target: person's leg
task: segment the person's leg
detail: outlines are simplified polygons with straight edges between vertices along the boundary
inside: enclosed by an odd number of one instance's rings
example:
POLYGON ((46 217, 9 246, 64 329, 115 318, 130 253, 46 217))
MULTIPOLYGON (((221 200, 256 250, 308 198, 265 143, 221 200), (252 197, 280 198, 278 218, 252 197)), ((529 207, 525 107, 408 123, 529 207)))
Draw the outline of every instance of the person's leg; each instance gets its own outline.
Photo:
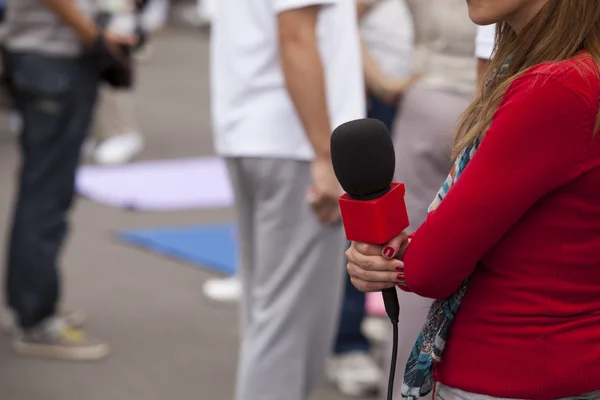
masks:
POLYGON ((23 132, 20 139, 22 158, 8 252, 6 285, 8 305, 15 312, 18 323, 24 333, 23 337, 15 342, 16 349, 25 354, 77 359, 97 359, 107 354, 107 346, 69 331, 65 323, 56 318, 60 289, 58 258, 67 233, 69 212, 74 196, 75 175, 81 146, 89 126, 96 95, 97 76, 93 67, 77 59, 49 57, 33 54, 10 54, 10 67, 17 104, 24 120, 23 132), (68 338, 62 333, 69 333, 68 338))
POLYGON ((339 391, 348 396, 360 397, 372 394, 378 391, 381 378, 381 369, 375 361, 371 352, 371 344, 362 331, 362 326, 365 319, 365 294, 357 290, 351 283, 347 273, 344 269, 345 279, 345 289, 343 298, 339 323, 334 348, 334 353, 327 362, 327 375, 330 381, 335 384, 339 391))
POLYGON ((252 189, 255 193, 254 264, 251 276, 242 274, 244 293, 242 302, 246 308, 236 394, 236 400, 306 400, 323 372, 325 359, 332 349, 344 276, 340 266, 343 262, 344 240, 341 224, 323 226, 318 222, 306 200, 306 191, 310 184, 310 166, 308 162, 268 159, 244 159, 244 170, 253 176, 252 189))
POLYGON ((452 165, 450 155, 455 129, 461 114, 468 105, 471 97, 452 93, 416 87, 405 93, 400 112, 400 116, 395 124, 394 143, 396 151, 396 163, 395 180, 406 184, 407 190, 405 198, 411 225, 408 231, 414 231, 422 224, 426 217, 428 208, 447 176, 452 165))
POLYGON ((246 326, 250 324, 251 318, 251 311, 253 298, 247 290, 254 274, 255 264, 256 239, 255 236, 255 218, 256 210, 255 175, 253 169, 246 164, 253 162, 242 158, 228 158, 227 161, 228 170, 235 196, 235 210, 237 227, 234 240, 238 243, 237 270, 236 279, 244 285, 240 291, 241 322, 242 336, 246 326))
MULTIPOLYGON (((243 267, 243 256, 238 264, 237 274, 223 278, 215 278, 209 279, 203 284, 202 289, 203 295, 208 299, 215 302, 228 304, 237 303, 241 300, 242 294, 242 285, 240 277, 240 271, 243 267)), ((230 159, 227 161, 229 170, 229 177, 236 192, 236 206, 238 220, 243 217, 248 218, 247 214, 252 214, 249 204, 250 201, 248 197, 252 189, 246 186, 249 178, 242 176, 241 161, 238 159, 230 159), (243 201, 237 200, 242 197, 246 200, 243 201)), ((249 230, 245 229, 249 234, 238 234, 233 238, 236 243, 239 243, 239 247, 248 247, 248 238, 252 236, 249 230)))
MULTIPOLYGON (((235 204, 237 228, 234 234, 233 240, 237 244, 239 249, 236 274, 225 278, 213 278, 206 281, 202 287, 202 291, 205 297, 212 301, 223 303, 236 303, 240 301, 242 297, 242 285, 240 277, 241 273, 250 274, 253 263, 253 208, 252 188, 250 182, 251 177, 246 173, 242 167, 242 160, 237 158, 229 158, 227 161, 229 175, 235 194, 235 204)), ((243 311, 247 305, 247 301, 243 301, 241 306, 243 311)))
POLYGON ((363 334, 361 329, 361 325, 365 316, 365 294, 354 287, 351 282, 348 274, 346 272, 345 283, 345 287, 340 319, 334 350, 334 354, 344 354, 352 352, 370 352, 370 343, 363 334))
POLYGON ((99 102, 94 120, 94 137, 98 143, 94 152, 94 160, 99 164, 122 164, 130 161, 143 149, 143 140, 135 114, 135 103, 133 95, 133 89, 129 88, 117 89, 104 84, 100 91, 99 102))
POLYGON ((367 117, 377 119, 385 124, 391 134, 393 134, 394 128, 394 124, 398 110, 398 104, 388 104, 383 102, 373 95, 369 95, 368 104, 367 117))

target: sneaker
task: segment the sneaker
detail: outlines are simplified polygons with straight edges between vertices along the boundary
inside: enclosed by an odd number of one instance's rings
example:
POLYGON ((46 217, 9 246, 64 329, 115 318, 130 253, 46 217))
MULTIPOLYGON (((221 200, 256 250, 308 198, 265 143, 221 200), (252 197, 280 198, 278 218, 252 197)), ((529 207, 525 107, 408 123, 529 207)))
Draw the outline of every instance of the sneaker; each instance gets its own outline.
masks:
POLYGON ((94 158, 96 163, 106 165, 113 165, 127 163, 131 161, 143 148, 144 145, 142 136, 138 133, 129 133, 110 138, 104 141, 97 146, 94 152, 94 158))
POLYGON ((375 317, 365 317, 362 324, 362 332, 368 340, 372 343, 380 344, 385 343, 388 337, 390 337, 391 333, 392 326, 387 316, 385 318, 375 317))
POLYGON ((13 347, 17 353, 26 356, 38 357, 74 361, 98 361, 108 356, 110 350, 107 344, 99 340, 89 337, 81 330, 72 327, 68 325, 64 318, 54 317, 45 321, 37 327, 24 333, 17 338, 13 340, 13 347))
POLYGON ((370 354, 365 352, 350 352, 350 353, 335 355, 328 360, 326 368, 327 375, 330 381, 335 384, 340 392, 347 396, 356 397, 362 397, 374 394, 378 392, 380 388, 382 376, 382 371, 376 364, 370 354))
POLYGON ((218 302, 230 303, 237 302, 240 300, 242 293, 242 287, 241 282, 237 276, 231 276, 233 277, 214 279, 209 279, 203 286, 203 295, 212 300, 218 302))
POLYGON ((69 310, 67 309, 60 312, 59 316, 63 318, 70 327, 75 328, 82 328, 85 324, 87 320, 86 314, 79 310, 69 310))
MULTIPOLYGON (((76 329, 81 328, 85 325, 86 319, 86 315, 82 311, 72 310, 63 310, 59 312, 59 317, 63 319, 69 327, 76 328, 76 329)), ((13 313, 7 313, 3 315, 2 327, 2 331, 6 334, 12 336, 18 336, 20 332, 12 314, 13 313)))

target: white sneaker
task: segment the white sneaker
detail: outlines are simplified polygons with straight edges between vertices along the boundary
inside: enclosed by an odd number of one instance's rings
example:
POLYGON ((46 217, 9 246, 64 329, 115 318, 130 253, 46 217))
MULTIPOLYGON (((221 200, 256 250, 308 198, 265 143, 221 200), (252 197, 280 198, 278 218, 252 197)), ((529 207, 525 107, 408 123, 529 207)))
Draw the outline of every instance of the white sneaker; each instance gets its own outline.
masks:
POLYGON ((104 141, 97 146, 94 152, 94 159, 96 163, 106 165, 113 165, 127 163, 131 161, 143 148, 144 145, 142 136, 138 133, 129 133, 110 138, 104 141))
POLYGON ((365 317, 362 323, 362 332, 369 341, 376 344, 385 343, 386 339, 391 335, 392 326, 390 322, 387 318, 375 317, 365 317))
POLYGON ((240 300, 242 293, 242 289, 241 282, 237 276, 233 276, 226 278, 210 279, 203 284, 203 295, 212 300, 218 302, 232 303, 240 300))
POLYGON ((328 360, 326 368, 327 375, 330 381, 335 384, 340 392, 347 396, 358 397, 366 396, 377 393, 380 388, 382 376, 382 371, 376 364, 370 354, 363 352, 351 352, 346 354, 334 355, 328 360))

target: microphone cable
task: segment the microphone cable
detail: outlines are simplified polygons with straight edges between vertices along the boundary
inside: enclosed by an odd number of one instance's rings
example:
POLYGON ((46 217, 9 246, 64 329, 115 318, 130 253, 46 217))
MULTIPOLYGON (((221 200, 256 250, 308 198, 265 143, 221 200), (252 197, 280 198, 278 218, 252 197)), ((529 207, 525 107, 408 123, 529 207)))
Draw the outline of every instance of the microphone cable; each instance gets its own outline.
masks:
POLYGON ((393 288, 384 289, 382 292, 383 299, 386 312, 392 324, 393 332, 393 337, 391 361, 388 384, 387 395, 387 400, 393 400, 393 394, 398 348, 398 334, 399 312, 400 311, 396 288, 392 287, 393 288))

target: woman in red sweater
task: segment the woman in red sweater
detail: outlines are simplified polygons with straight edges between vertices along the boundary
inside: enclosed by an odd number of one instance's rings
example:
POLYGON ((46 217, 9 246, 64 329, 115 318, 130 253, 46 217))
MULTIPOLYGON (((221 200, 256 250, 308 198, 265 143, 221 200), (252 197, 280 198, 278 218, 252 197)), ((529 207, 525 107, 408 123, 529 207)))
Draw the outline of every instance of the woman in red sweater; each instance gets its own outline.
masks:
POLYGON ((596 137, 599 129, 600 81, 600 7, 596 0, 467 0, 472 21, 481 25, 499 22, 497 49, 483 84, 460 124, 455 145, 455 165, 431 207, 427 220, 410 239, 404 233, 382 247, 355 242, 347 252, 349 272, 356 287, 364 291, 375 291, 398 285, 404 290, 437 300, 408 360, 401 392, 410 400, 429 393, 435 381, 439 400, 504 398, 523 399, 600 399, 600 138, 596 137))

